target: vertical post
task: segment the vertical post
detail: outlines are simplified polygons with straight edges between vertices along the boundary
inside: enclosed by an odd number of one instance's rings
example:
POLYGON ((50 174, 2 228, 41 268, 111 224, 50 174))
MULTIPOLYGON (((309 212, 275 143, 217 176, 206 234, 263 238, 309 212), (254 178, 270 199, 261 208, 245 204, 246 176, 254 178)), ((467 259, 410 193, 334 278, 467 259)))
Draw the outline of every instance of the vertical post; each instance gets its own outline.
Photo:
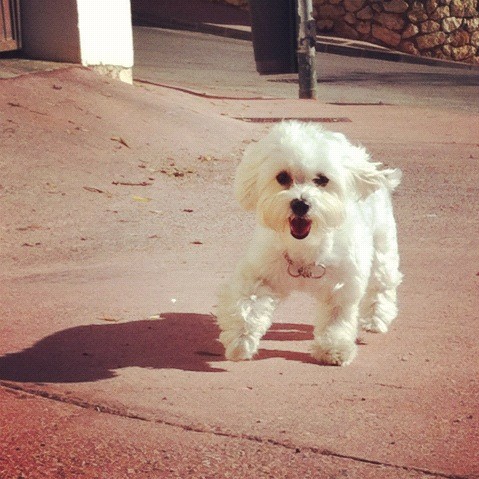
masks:
POLYGON ((298 0, 298 28, 297 51, 299 82, 299 98, 304 99, 317 99, 317 80, 315 54, 316 54, 316 34, 315 21, 312 15, 312 0, 298 0))

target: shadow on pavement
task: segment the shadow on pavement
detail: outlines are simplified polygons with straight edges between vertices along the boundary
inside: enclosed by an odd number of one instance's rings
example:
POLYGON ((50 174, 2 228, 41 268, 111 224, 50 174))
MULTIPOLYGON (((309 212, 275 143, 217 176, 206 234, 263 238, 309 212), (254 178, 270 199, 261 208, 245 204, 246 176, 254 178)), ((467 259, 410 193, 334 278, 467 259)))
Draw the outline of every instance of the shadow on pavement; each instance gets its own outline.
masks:
POLYGON ((154 2, 147 0, 132 0, 131 5, 134 20, 145 18, 151 24, 156 24, 161 27, 166 22, 178 21, 191 26, 202 23, 228 25, 228 26, 237 25, 245 27, 250 25, 250 16, 248 12, 230 5, 217 2, 213 3, 206 0, 190 0, 187 2, 179 2, 176 0, 157 0, 154 2))
POLYGON ((311 325, 288 323, 275 323, 265 335, 262 340, 283 341, 296 341, 313 340, 313 326, 311 325))
MULTIPOLYGON (((0 379, 19 382, 50 383, 92 382, 115 377, 119 368, 136 367, 152 369, 179 369, 187 371, 210 372, 225 372, 223 368, 215 368, 211 363, 224 360, 223 349, 217 340, 219 333, 214 316, 189 313, 164 313, 156 320, 142 320, 123 323, 79 326, 58 332, 39 341, 29 349, 0 357, 0 379)), ((274 324, 262 340, 283 341, 302 341, 312 339, 312 326, 299 324, 274 324)), ((286 351, 262 349, 256 359, 280 358, 309 363, 314 362, 308 354, 286 351)))
POLYGON ((224 360, 221 345, 217 343, 218 331, 214 317, 210 315, 183 313, 163 313, 158 320, 142 320, 125 323, 80 326, 60 331, 39 341, 29 349, 0 357, 0 379, 23 382, 43 382, 56 383, 89 382, 116 377, 116 370, 129 367, 159 369, 172 368, 190 371, 219 372, 224 370, 210 366, 209 362, 224 360))
MULTIPOLYGON (((263 338, 263 341, 313 341, 313 329, 314 331, 313 325, 288 323, 276 323, 278 324, 273 324, 271 328, 263 338)), ((318 365, 318 363, 309 353, 296 351, 272 349, 260 349, 259 353, 256 359, 261 360, 277 358, 309 364, 314 364, 318 365)))

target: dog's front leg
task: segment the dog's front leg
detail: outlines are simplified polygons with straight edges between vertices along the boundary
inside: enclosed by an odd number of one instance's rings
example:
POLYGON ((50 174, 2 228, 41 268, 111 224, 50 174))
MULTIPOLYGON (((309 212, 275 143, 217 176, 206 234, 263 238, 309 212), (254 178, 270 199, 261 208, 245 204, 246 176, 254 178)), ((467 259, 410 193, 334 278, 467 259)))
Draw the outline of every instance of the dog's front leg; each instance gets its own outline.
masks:
POLYGON ((312 348, 312 356, 322 364, 345 366, 350 364, 356 356, 357 350, 356 342, 358 327, 358 301, 352 304, 340 305, 336 302, 335 304, 320 305, 316 326, 314 332, 314 340, 312 348))
POLYGON ((273 313, 278 303, 279 299, 270 288, 260 280, 239 274, 232 282, 224 286, 220 292, 218 307, 217 322, 221 330, 219 339, 225 348, 225 355, 228 360, 238 361, 250 359, 257 353, 261 337, 265 334, 271 325, 273 313))

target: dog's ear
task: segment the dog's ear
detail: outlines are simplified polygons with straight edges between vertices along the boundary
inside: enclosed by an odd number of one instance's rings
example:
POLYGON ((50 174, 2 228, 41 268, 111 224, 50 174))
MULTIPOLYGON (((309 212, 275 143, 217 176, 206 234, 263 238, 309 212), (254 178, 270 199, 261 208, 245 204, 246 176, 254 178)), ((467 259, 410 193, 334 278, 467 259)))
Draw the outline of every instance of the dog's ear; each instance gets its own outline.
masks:
POLYGON ((264 156, 261 152, 261 146, 257 143, 252 143, 245 150, 242 160, 238 166, 236 172, 234 185, 235 195, 240 204, 245 210, 250 211, 255 209, 258 199, 259 194, 257 185, 257 181, 259 173, 259 168, 264 160, 264 156))
POLYGON ((401 180, 402 174, 401 170, 397 169, 380 169, 382 164, 378 162, 372 162, 369 155, 364 148, 351 145, 348 146, 344 161, 344 165, 351 175, 354 190, 356 191, 359 199, 364 199, 379 188, 384 187, 392 191, 398 186, 401 180))

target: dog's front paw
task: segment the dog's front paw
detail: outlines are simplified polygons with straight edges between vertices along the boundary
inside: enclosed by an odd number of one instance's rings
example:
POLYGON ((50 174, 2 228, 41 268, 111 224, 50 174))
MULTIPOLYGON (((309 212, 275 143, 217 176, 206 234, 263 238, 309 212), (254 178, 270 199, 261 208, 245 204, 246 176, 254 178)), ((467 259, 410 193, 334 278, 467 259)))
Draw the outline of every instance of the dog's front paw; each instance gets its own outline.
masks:
POLYGON ((259 340, 249 335, 242 335, 238 337, 231 338, 231 335, 224 331, 220 336, 220 340, 225 347, 225 356, 227 360, 234 361, 251 360, 258 350, 259 340))
POLYGON ((357 347, 355 343, 345 339, 333 341, 329 338, 316 338, 313 344, 311 354, 313 358, 317 360, 320 364, 340 366, 348 366, 353 360, 357 353, 357 347))
POLYGON ((380 318, 375 317, 369 318, 365 320, 361 320, 360 324, 362 329, 369 332, 376 333, 386 333, 388 330, 388 324, 380 318))

